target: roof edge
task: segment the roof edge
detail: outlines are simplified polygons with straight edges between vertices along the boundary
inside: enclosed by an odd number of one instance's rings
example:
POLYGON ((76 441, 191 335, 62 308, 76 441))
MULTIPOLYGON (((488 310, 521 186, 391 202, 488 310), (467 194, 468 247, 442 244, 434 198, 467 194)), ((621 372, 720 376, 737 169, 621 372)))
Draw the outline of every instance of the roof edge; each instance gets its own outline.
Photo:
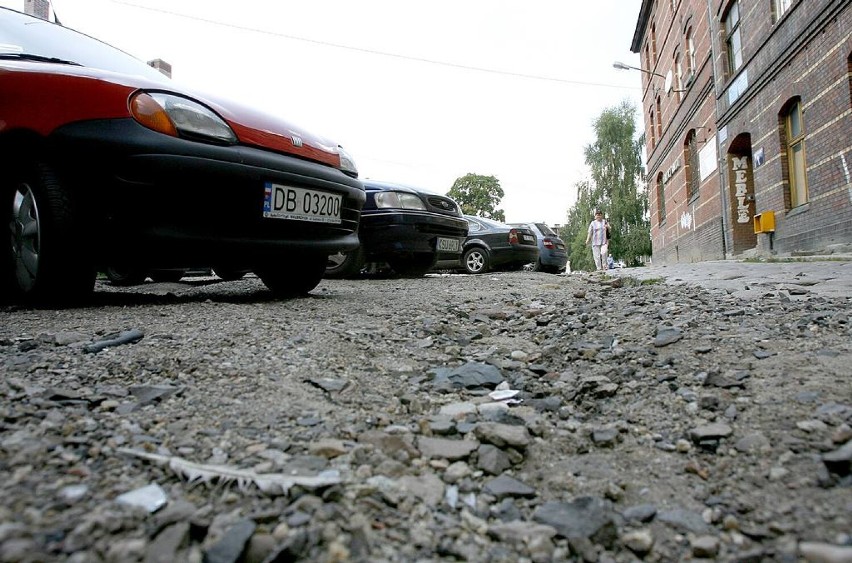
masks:
POLYGON ((636 26, 631 46, 631 52, 640 53, 642 40, 645 33, 651 10, 653 0, 643 0, 636 26))

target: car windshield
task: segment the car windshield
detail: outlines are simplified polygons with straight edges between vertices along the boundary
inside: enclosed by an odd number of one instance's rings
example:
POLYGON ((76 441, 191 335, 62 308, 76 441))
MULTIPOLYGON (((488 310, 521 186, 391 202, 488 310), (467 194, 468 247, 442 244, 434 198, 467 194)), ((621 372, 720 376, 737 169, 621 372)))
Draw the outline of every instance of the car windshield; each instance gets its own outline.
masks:
POLYGON ((551 237, 557 237, 558 235, 544 223, 536 223, 536 225, 543 235, 551 237))
POLYGON ((476 219, 481 222, 487 226, 491 228, 501 229, 502 228, 506 228, 507 225, 494 220, 482 217, 477 217, 476 219))
POLYGON ((0 59, 17 59, 79 65, 127 75, 141 75, 151 80, 168 81, 168 78, 156 69, 128 54, 96 39, 59 25, 8 9, 0 8, 0 59))

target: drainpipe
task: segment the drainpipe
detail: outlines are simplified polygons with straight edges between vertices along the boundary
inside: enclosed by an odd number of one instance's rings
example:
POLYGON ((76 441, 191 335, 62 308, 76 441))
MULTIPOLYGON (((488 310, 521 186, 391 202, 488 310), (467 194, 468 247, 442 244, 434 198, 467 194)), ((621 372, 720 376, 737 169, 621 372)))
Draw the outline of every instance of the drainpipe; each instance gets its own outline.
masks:
POLYGON ((716 71, 716 58, 715 54, 716 38, 713 23, 712 0, 707 0, 708 22, 710 37, 711 77, 713 84, 714 108, 714 122, 716 131, 717 159, 717 167, 719 179, 720 193, 721 228, 723 257, 727 259, 729 221, 728 216, 728 207, 726 199, 726 159, 721 150, 721 145, 720 134, 718 125, 719 107, 719 100, 716 71))

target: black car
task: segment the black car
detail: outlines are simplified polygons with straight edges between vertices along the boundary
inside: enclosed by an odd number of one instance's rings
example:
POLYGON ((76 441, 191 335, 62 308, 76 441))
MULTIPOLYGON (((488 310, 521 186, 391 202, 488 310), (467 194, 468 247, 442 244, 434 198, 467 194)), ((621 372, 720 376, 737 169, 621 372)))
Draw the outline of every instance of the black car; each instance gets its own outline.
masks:
POLYGON ((418 188, 393 183, 363 180, 367 198, 362 214, 358 233, 361 244, 359 248, 353 251, 336 253, 329 256, 326 277, 335 278, 354 276, 361 272, 366 264, 386 263, 397 274, 405 276, 422 276, 440 260, 458 261, 469 224, 463 217, 458 204, 448 197, 418 188))
POLYGON ((484 273, 492 269, 513 270, 521 269, 527 264, 536 262, 540 256, 535 233, 527 227, 515 227, 490 219, 465 215, 469 226, 468 235, 464 243, 460 261, 444 260, 437 263, 437 268, 458 270, 473 274, 484 273))
POLYGON ((93 291, 97 272, 110 269, 131 274, 210 267, 222 272, 253 271, 275 294, 291 296, 311 291, 323 278, 328 254, 358 248, 357 226, 366 195, 351 157, 337 144, 265 112, 177 84, 144 62, 95 39, 62 26, 7 9, 0 9, 0 172, 0 223, 7 233, 0 245, 0 296, 34 302, 75 300, 93 291))

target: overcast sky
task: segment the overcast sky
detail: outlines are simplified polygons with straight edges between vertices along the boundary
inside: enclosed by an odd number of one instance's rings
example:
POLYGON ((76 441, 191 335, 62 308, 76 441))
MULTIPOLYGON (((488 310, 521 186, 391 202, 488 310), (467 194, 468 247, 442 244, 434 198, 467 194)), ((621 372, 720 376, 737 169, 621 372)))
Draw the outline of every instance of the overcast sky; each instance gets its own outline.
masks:
MULTIPOLYGON (((174 80, 255 105, 341 143, 355 158, 361 177, 410 184, 445 194, 457 178, 469 173, 497 177, 506 194, 500 205, 509 222, 532 220, 561 225, 576 197, 575 183, 588 177, 582 148, 594 141, 592 122, 602 111, 627 100, 637 107, 637 119, 641 121, 640 72, 613 69, 615 60, 639 67, 638 56, 629 51, 642 0, 306 0, 180 0, 53 0, 52 6, 61 23, 102 40, 146 61, 159 57, 172 65, 174 80)), ((0 5, 23 10, 24 0, 0 0, 0 5)))

